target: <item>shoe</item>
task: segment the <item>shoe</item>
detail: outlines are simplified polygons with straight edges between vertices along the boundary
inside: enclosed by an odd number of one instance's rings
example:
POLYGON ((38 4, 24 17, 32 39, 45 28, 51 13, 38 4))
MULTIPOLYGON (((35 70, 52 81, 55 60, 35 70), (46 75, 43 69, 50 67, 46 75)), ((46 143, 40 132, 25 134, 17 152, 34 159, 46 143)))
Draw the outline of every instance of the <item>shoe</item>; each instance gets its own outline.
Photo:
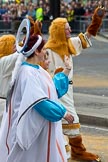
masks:
POLYGON ((91 160, 87 162, 101 162, 101 159, 99 158, 95 160, 91 160))

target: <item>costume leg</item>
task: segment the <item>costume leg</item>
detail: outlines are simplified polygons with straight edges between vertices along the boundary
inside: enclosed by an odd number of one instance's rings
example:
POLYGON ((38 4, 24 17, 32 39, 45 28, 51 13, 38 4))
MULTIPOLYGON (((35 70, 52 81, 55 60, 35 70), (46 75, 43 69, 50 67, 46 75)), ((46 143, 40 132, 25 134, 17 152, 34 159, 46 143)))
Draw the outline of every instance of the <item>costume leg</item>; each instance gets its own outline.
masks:
POLYGON ((68 136, 69 140, 69 143, 71 147, 71 155, 72 159, 76 160, 80 160, 92 162, 99 162, 100 160, 98 156, 99 155, 97 155, 87 152, 85 147, 82 142, 82 138, 80 134, 79 128, 80 128, 79 118, 76 112, 76 110, 74 106, 73 96, 72 98, 73 91, 72 87, 69 87, 68 93, 61 98, 61 103, 66 107, 68 112, 69 112, 74 116, 74 120, 73 124, 68 124, 67 121, 64 120, 62 121, 63 133, 68 136))
POLYGON ((80 160, 92 162, 100 162, 100 160, 99 156, 86 151, 86 149, 82 142, 82 136, 80 134, 73 134, 73 132, 75 133, 75 129, 72 128, 78 127, 79 124, 63 124, 63 128, 64 128, 66 129, 63 129, 64 134, 68 136, 69 140, 69 144, 71 147, 71 155, 72 159, 76 160, 80 160), (67 129, 65 128, 67 127, 67 129))
POLYGON ((72 155, 72 159, 78 160, 82 160, 92 162, 99 162, 100 160, 99 156, 86 151, 86 149, 82 142, 82 138, 81 135, 71 138, 69 138, 69 143, 71 146, 72 155))
POLYGON ((66 149, 67 159, 70 159, 71 157, 71 148, 69 144, 69 140, 68 136, 64 135, 65 148, 66 149))

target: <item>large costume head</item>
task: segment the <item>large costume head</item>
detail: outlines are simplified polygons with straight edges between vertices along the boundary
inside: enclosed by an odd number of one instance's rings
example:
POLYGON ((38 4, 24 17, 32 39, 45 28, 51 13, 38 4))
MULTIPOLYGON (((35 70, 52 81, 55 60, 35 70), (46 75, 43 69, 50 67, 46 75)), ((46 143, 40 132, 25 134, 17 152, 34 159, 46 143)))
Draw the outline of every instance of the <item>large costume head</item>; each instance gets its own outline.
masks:
POLYGON ((61 56, 61 57, 63 60, 65 55, 69 56, 72 53, 74 53, 74 49, 70 45, 69 40, 71 40, 66 38, 65 29, 66 23, 68 23, 66 18, 56 18, 56 19, 52 21, 51 26, 49 28, 49 33, 50 35, 48 40, 46 44, 45 45, 46 50, 48 48, 52 50, 61 56))
POLYGON ((8 34, 10 35, 4 35, 0 37, 0 58, 11 54, 14 53, 14 47, 16 39, 14 35, 8 34))

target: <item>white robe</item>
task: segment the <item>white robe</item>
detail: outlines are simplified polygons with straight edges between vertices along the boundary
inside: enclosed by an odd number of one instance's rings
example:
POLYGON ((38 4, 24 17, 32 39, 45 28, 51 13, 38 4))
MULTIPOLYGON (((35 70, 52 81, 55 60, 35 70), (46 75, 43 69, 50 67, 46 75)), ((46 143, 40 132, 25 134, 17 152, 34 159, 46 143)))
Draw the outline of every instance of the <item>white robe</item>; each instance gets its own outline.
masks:
MULTIPOLYGON (((73 123, 79 123, 79 118, 77 114, 76 109, 74 105, 73 92, 73 85, 71 84, 70 83, 68 91, 61 99, 60 97, 60 102, 66 107, 67 111, 73 115, 74 116, 74 120, 73 123)), ((64 61, 63 61, 59 55, 60 54, 58 54, 50 49, 47 49, 48 53, 49 53, 49 57, 51 64, 49 65, 49 69, 52 75, 54 74, 55 69, 59 68, 60 67, 65 67, 64 61)), ((77 36, 78 37, 74 37, 70 38, 73 46, 74 46, 74 47, 76 51, 76 56, 78 56, 82 51, 83 50, 81 41, 79 37, 77 36)), ((63 130, 66 135, 71 135, 69 136, 79 134, 79 129, 65 129, 63 130)), ((73 63, 72 56, 73 56, 75 55, 70 55, 70 60, 72 63, 72 68, 70 72, 68 78, 70 79, 68 80, 73 80, 73 63)), ((68 124, 66 120, 64 118, 62 121, 63 124, 68 124)), ((89 45, 87 41, 87 45, 89 48, 89 45)), ((89 41, 90 43, 90 40, 89 41)))
POLYGON ((10 82, 13 69, 14 69, 15 63, 19 54, 17 52, 13 54, 11 54, 11 55, 0 58, 0 97, 5 98, 6 98, 8 89, 9 89, 9 84, 10 82))
POLYGON ((0 162, 65 162, 67 161, 66 156, 66 154, 63 137, 61 121, 55 122, 50 122, 43 117, 37 112, 32 107, 34 103, 38 102, 38 100, 47 97, 52 100, 56 101, 58 100, 56 91, 52 80, 48 73, 40 67, 39 69, 36 69, 29 66, 22 66, 19 72, 20 75, 17 78, 14 89, 11 101, 11 105, 8 109, 8 113, 4 112, 3 121, 1 125, 0 136, 0 162), (11 115, 9 115, 9 110, 11 110, 11 115), (9 117, 11 123, 9 127, 9 117), (9 134, 8 131, 8 127, 9 129, 9 134), (6 145, 7 142, 7 147, 6 145))

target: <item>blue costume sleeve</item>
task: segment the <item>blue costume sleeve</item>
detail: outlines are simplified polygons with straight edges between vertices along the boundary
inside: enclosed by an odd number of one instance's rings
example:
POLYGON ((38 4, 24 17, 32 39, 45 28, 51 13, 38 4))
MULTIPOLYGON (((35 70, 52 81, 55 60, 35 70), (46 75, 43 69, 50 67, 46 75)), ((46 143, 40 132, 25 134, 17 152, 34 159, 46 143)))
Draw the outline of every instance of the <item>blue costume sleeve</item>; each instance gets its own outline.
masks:
POLYGON ((36 104, 33 108, 41 115, 46 119, 52 122, 54 122, 58 121, 62 119, 66 111, 66 110, 63 105, 57 102, 57 103, 53 101, 46 99, 48 100, 44 100, 36 104))
POLYGON ((56 89, 58 96, 58 98, 62 97, 63 95, 67 93, 68 89, 69 82, 68 77, 62 72, 58 72, 60 73, 55 74, 53 78, 53 79, 56 89))

